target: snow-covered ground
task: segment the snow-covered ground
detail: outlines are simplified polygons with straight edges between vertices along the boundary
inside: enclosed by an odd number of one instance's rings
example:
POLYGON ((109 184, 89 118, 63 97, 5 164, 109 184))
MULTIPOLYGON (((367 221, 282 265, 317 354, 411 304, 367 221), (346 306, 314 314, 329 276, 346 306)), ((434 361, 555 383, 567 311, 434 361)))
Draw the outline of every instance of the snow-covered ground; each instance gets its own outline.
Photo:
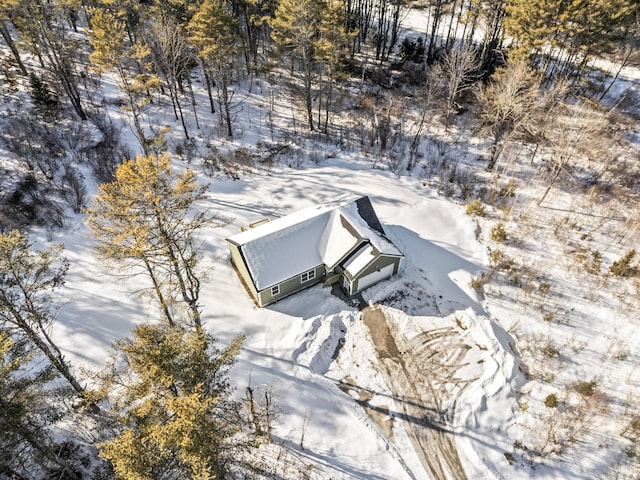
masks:
MULTIPOLYGON (((274 433, 276 441, 299 446, 304 435, 304 460, 335 478, 426 478, 424 472, 403 431, 394 432, 394 442, 384 437, 354 400, 337 387, 338 382, 348 375, 361 387, 375 393, 370 404, 395 402, 375 366, 376 356, 358 310, 330 294, 330 290, 319 285, 288 298, 269 308, 256 309, 230 264, 225 238, 252 222, 267 216, 274 218, 334 198, 342 193, 368 194, 388 234, 408 258, 400 276, 371 288, 366 295, 373 297, 404 288, 420 288, 436 305, 443 317, 458 311, 482 339, 486 358, 504 358, 503 346, 493 337, 491 321, 469 283, 488 263, 485 247, 475 239, 476 225, 462 207, 440 198, 416 180, 400 178, 385 171, 350 169, 348 161, 336 160, 329 165, 301 170, 287 169, 250 175, 239 180, 213 179, 205 208, 232 221, 223 227, 205 232, 201 237, 206 265, 212 269, 201 299, 207 328, 224 342, 241 333, 247 336, 240 359, 232 374, 240 390, 247 385, 269 387, 281 416, 274 433), (343 345, 337 358, 333 358, 338 346, 343 345)), ((95 259, 80 218, 74 231, 63 232, 54 240, 63 242, 72 265, 65 290, 67 301, 56 325, 55 337, 73 365, 97 368, 105 361, 111 343, 142 321, 154 319, 155 307, 147 307, 147 300, 129 293, 137 290, 136 282, 110 276, 95 259)), ((476 395, 494 394, 515 373, 494 360, 478 366, 476 389, 468 391, 462 415, 467 417, 483 403, 476 395)), ((481 431, 485 426, 476 420, 473 427, 481 431)), ((459 428, 463 427, 466 419, 461 417, 459 428)))

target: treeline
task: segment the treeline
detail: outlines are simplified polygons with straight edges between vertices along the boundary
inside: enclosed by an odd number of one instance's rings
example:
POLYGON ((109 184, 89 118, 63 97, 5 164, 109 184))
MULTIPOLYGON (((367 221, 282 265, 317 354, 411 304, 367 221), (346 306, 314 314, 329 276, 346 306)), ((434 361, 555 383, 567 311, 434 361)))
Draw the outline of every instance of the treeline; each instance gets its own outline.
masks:
MULTIPOLYGON (((100 74, 114 74, 122 97, 117 101, 126 112, 139 145, 137 149, 145 155, 161 153, 167 149, 166 131, 146 118, 151 104, 169 98, 175 120, 179 120, 186 140, 181 152, 193 151, 191 139, 200 122, 193 78, 204 80, 210 114, 216 114, 227 137, 232 139, 237 126, 239 103, 236 92, 247 78, 269 78, 269 73, 279 68, 292 74, 287 83, 304 109, 307 129, 328 134, 339 130, 346 109, 363 102, 341 100, 352 93, 346 89, 348 79, 361 79, 360 92, 368 93, 367 85, 380 85, 390 90, 398 86, 398 68, 401 81, 419 85, 444 103, 444 116, 466 109, 461 105, 473 99, 466 93, 471 85, 485 85, 497 68, 522 59, 541 85, 565 80, 573 92, 601 99, 613 83, 616 71, 598 76, 592 67, 595 59, 610 55, 620 67, 628 62, 638 41, 637 3, 630 0, 572 2, 524 1, 434 0, 413 6, 424 10, 423 32, 414 32, 401 39, 401 25, 408 12, 402 2, 383 0, 328 0, 141 2, 58 0, 3 0, 0 4, 0 32, 12 55, 3 59, 6 94, 27 84, 32 97, 32 111, 10 115, 5 144, 31 174, 16 181, 13 195, 3 199, 5 217, 24 223, 45 222, 46 212, 57 211, 48 222, 62 224, 61 206, 49 200, 55 193, 77 212, 86 200, 82 177, 74 164, 89 163, 100 181, 110 180, 119 162, 132 154, 119 141, 117 129, 106 114, 100 74), (66 106, 81 123, 68 124, 66 106)), ((384 134, 384 107, 372 113, 384 134)))
MULTIPOLYGON (((37 223, 56 228, 63 225, 65 207, 79 213, 88 200, 82 166, 89 166, 98 181, 109 181, 122 160, 133 156, 132 148, 145 155, 160 154, 168 150, 167 129, 154 123, 149 110, 170 103, 167 115, 172 115, 181 127, 184 141, 174 149, 189 161, 198 151, 194 136, 202 121, 218 118, 221 136, 230 139, 243 128, 238 122, 242 94, 256 80, 289 89, 305 120, 300 122, 292 108, 292 123, 335 138, 344 135, 345 118, 354 110, 361 125, 350 134, 360 134, 360 145, 375 144, 377 154, 388 152, 395 124, 402 124, 401 136, 410 136, 410 151, 393 154, 408 157, 407 168, 413 168, 422 143, 425 119, 441 117, 449 126, 457 114, 470 110, 475 114, 479 99, 490 93, 496 69, 524 68, 538 88, 536 101, 542 101, 548 86, 565 85, 565 97, 601 100, 612 86, 620 68, 631 60, 638 41, 638 5, 632 0, 564 2, 506 0, 432 0, 412 6, 423 11, 424 21, 420 31, 401 37, 401 26, 409 10, 398 0, 227 0, 145 2, 80 0, 3 0, 0 4, 0 33, 9 50, 2 60, 3 100, 9 103, 17 92, 29 90, 31 101, 10 109, 4 124, 4 145, 21 165, 4 183, 0 212, 1 229, 37 223), (122 108, 139 145, 122 144, 118 125, 112 121, 104 104, 115 101, 122 108), (415 125, 408 125, 403 118, 407 94, 423 116, 415 125), (101 79, 107 73, 118 82, 119 99, 106 98, 101 79), (608 72, 595 69, 594 60, 605 57, 616 61, 608 72), (209 105, 198 103, 202 84, 209 105)), ((494 167, 504 134, 498 126, 489 155, 489 169, 494 167)), ((474 119, 483 126, 487 117, 506 115, 498 124, 520 125, 510 112, 494 112, 474 119)), ((531 102, 528 86, 512 91, 520 104, 531 102)), ((274 92, 272 87, 268 117, 273 130, 274 92)))
MULTIPOLYGON (((387 61, 398 57, 423 65, 422 72, 455 50, 473 49, 478 65, 476 73, 485 80, 508 59, 525 58, 531 68, 540 71, 545 78, 569 77, 576 86, 590 71, 592 60, 615 53, 620 64, 627 62, 638 40, 638 5, 631 0, 563 2, 507 0, 430 0, 413 6, 424 10, 424 30, 400 40, 401 24, 408 12, 402 2, 385 0, 264 0, 135 2, 60 0, 4 0, 0 7, 0 32, 12 55, 13 62, 21 75, 33 75, 32 95, 41 110, 53 109, 62 95, 80 120, 86 120, 99 105, 95 94, 99 91, 98 72, 115 72, 123 95, 123 107, 129 112, 142 153, 148 156, 159 133, 142 122, 143 109, 157 95, 169 95, 176 119, 180 119, 187 140, 191 136, 185 120, 185 109, 191 109, 198 124, 191 72, 197 71, 203 74, 212 113, 218 109, 228 137, 233 137, 233 92, 230 87, 249 75, 260 75, 278 65, 287 65, 300 81, 294 85, 305 105, 309 130, 327 131, 336 104, 332 101, 335 83, 370 70, 386 73, 387 61), (28 70, 22 57, 34 55, 39 68, 28 70), (46 89, 54 88, 54 97, 46 89)), ((430 81, 424 74, 420 81, 430 81)))

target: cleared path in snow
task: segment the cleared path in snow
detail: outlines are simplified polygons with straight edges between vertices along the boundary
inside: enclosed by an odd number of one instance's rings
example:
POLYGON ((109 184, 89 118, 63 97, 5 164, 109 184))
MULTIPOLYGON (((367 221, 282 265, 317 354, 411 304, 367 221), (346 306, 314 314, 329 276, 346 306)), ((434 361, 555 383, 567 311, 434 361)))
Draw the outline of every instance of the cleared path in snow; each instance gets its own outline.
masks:
POLYGON ((400 418, 419 457, 426 472, 434 479, 467 479, 466 475, 458 454, 453 433, 450 427, 455 411, 456 401, 464 390, 473 380, 460 380, 455 378, 456 371, 465 366, 464 357, 471 346, 465 343, 455 329, 448 327, 430 330, 408 339, 391 327, 381 307, 376 306, 363 309, 363 320, 368 329, 377 352, 381 370, 396 400, 400 418))

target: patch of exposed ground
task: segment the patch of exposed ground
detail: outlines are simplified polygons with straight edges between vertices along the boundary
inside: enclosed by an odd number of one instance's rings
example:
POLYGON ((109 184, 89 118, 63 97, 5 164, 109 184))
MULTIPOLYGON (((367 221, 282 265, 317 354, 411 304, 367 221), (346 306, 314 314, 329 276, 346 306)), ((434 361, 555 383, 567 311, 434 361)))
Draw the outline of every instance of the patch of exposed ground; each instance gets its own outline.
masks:
MULTIPOLYGON (((438 479, 467 479, 458 454, 451 426, 454 416, 457 399, 473 379, 462 380, 456 376, 456 372, 466 366, 465 357, 471 346, 466 344, 460 332, 451 326, 425 331, 411 338, 405 338, 386 317, 383 308, 377 305, 363 310, 363 320, 368 329, 377 353, 379 366, 392 393, 398 410, 396 420, 402 423, 426 472, 430 477, 438 479)), ((369 406, 365 395, 360 402, 376 424, 380 425, 380 408, 369 406), (372 415, 371 410, 375 410, 378 417, 372 415)), ((387 433, 392 427, 388 421, 381 430, 392 441, 387 433)), ((387 409, 385 420, 390 416, 387 409)))
POLYGON ((338 387, 343 391, 355 399, 355 400, 365 411, 385 437, 393 442, 393 432, 394 418, 387 405, 378 405, 374 406, 369 403, 373 397, 373 393, 367 390, 360 388, 348 375, 338 383, 338 387))

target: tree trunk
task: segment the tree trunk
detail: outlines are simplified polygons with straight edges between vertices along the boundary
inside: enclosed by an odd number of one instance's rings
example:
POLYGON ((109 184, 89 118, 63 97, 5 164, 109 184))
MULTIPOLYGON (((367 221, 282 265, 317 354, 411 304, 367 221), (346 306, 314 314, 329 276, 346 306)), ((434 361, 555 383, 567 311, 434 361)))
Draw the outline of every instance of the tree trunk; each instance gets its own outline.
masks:
POLYGON ((486 168, 487 171, 493 171, 502 150, 502 138, 504 134, 503 128, 499 128, 495 135, 493 140, 488 164, 486 168))
POLYGON ((192 107, 196 123, 196 126, 198 130, 200 129, 198 117, 197 113, 195 96, 193 90, 190 76, 188 76, 188 84, 189 92, 191 100, 192 107))
POLYGON ((174 114, 176 106, 179 113, 179 117, 187 140, 190 139, 184 117, 183 111, 180 104, 179 95, 178 91, 176 87, 176 81, 172 81, 172 83, 169 87, 173 103, 175 99, 174 108, 174 114))
POLYGON ((444 0, 436 0, 435 11, 433 15, 429 44, 427 51, 427 64, 431 64, 434 60, 435 48, 435 40, 437 32, 441 18, 442 2, 444 0))
POLYGON ((22 61, 18 50, 10 35, 8 28, 5 22, 0 22, 0 34, 3 38, 10 49, 23 75, 29 75, 22 61))
MULTIPOLYGON (((39 321, 34 321, 42 335, 42 338, 38 333, 31 325, 31 322, 24 318, 21 312, 16 309, 5 297, 3 293, 3 304, 9 311, 14 320, 11 323, 21 330, 33 344, 44 354, 54 367, 69 383, 76 392, 83 396, 84 389, 73 375, 61 352, 48 336, 44 327, 39 321)), ((36 311, 27 313, 38 319, 42 316, 36 311)))
POLYGON ((312 70, 311 62, 308 58, 303 59, 305 71, 304 72, 304 86, 305 100, 308 122, 310 131, 314 131, 314 127, 312 105, 312 70))
POLYGON ((216 113, 215 106, 215 104, 212 92, 212 83, 209 75, 207 71, 206 67, 203 66, 203 69, 208 96, 210 104, 210 109, 212 114, 216 113))
POLYGON ((224 101, 225 117, 227 128, 227 137, 232 139, 233 135, 231 116, 230 105, 230 100, 228 86, 226 78, 226 75, 224 75, 223 82, 223 97, 224 101))
POLYGON ((160 304, 161 309, 167 320, 169 326, 174 326, 175 323, 169 310, 169 307, 165 298, 164 294, 162 293, 161 286, 148 259, 146 256, 143 260, 146 269, 148 273, 153 285, 154 291, 160 304))

